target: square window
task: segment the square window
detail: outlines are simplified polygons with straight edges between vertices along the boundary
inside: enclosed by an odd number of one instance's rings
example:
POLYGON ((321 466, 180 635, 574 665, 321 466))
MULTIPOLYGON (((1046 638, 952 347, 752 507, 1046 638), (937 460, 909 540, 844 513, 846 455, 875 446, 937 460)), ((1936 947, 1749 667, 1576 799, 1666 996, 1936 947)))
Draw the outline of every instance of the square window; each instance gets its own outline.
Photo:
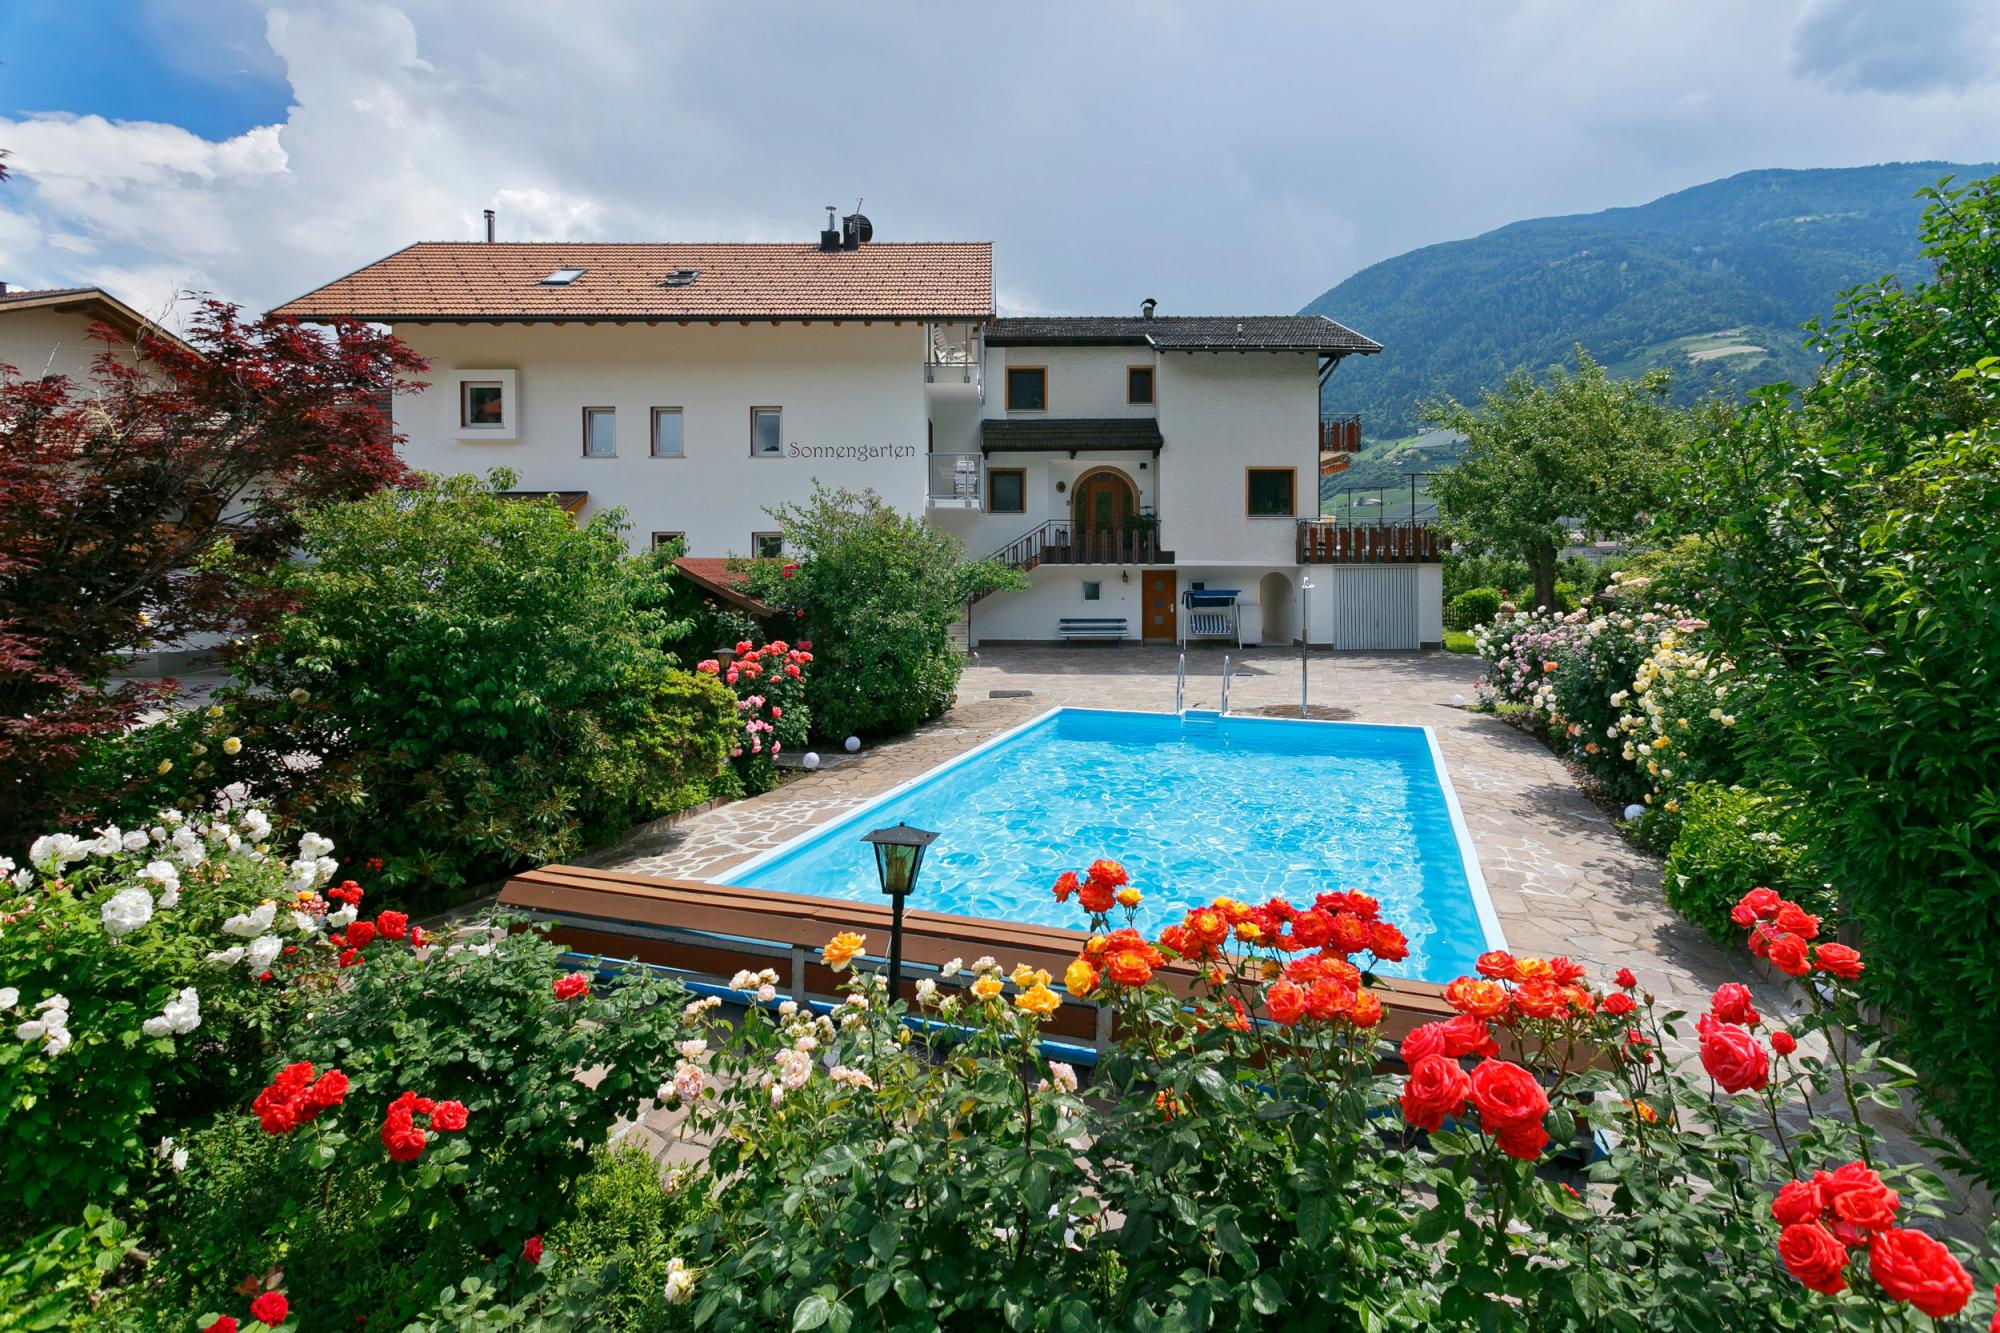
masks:
POLYGON ((596 407, 583 409, 583 456, 597 458, 610 458, 616 456, 615 410, 607 407, 596 407))
POLYGON ((1082 596, 1084 601, 1096 601, 1101 600, 1101 583, 1096 581, 1087 581, 1082 584, 1082 596))
POLYGON ((1154 369, 1150 366, 1134 366, 1128 368, 1128 404, 1152 404, 1154 400, 1154 369))
POLYGON ((995 469, 988 472, 988 513, 1025 513, 1025 471, 1021 469, 995 469))
POLYGON ((677 531, 653 531, 651 535, 651 548, 657 550, 670 545, 678 545, 685 548, 685 533, 677 531))
POLYGON ((651 452, 654 457, 684 458, 683 419, 682 408, 672 407, 652 409, 652 429, 651 452))
POLYGON ((1247 516, 1276 516, 1293 517, 1296 512, 1296 468, 1249 468, 1246 473, 1247 516))
POLYGON ((1047 373, 1044 367, 1010 367, 1006 371, 1006 409, 1010 411, 1034 411, 1047 410, 1047 373))
POLYGON ((504 394, 502 383, 489 381, 464 381, 461 386, 461 428, 501 428, 504 424, 504 394))
POLYGON ((753 457, 781 457, 783 453, 782 409, 775 407, 753 407, 751 411, 751 453, 753 457))
POLYGON ((781 532, 757 532, 752 534, 752 550, 755 558, 764 559, 772 559, 781 557, 783 553, 783 536, 781 532))

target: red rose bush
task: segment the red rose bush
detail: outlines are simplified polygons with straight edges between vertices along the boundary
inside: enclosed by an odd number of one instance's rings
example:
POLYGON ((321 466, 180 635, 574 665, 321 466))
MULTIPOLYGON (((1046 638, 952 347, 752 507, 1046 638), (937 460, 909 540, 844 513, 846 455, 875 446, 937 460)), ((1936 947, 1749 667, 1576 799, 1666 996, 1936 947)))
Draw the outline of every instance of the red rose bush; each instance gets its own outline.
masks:
POLYGON ((1392 972, 1426 949, 1365 892, 1325 892, 1304 903, 1217 898, 1146 931, 1142 890, 1117 861, 1102 858, 1055 878, 1052 896, 1079 909, 1088 934, 1070 958, 977 959, 912 970, 892 1000, 859 934, 831 940, 821 960, 843 978, 847 997, 828 1011, 779 997, 768 973, 741 973, 742 1020, 696 1005, 711 1034, 686 1046, 660 1097, 715 1143, 699 1179, 716 1203, 672 1239, 677 1286, 701 1325, 732 1329, 815 1324, 829 1292, 857 1291, 888 1326, 959 1326, 999 1294, 1021 1311, 1081 1309, 1074 1327, 1114 1329, 1178 1309, 1189 1327, 1249 1327, 1260 1316, 1296 1309, 1311 1327, 1499 1328, 1513 1330, 1895 1328, 1969 1307, 1973 1253, 1937 1234, 1944 1201, 1935 1177, 1887 1164, 1845 1081, 1871 1076, 1844 1034, 1862 957, 1782 898, 1747 900, 1754 953, 1785 963, 1799 949, 1811 983, 1792 1001, 1729 983, 1694 1021, 1661 1005, 1626 968, 1601 989, 1579 962, 1490 951, 1441 991, 1445 1013, 1413 1023, 1392 972), (1113 1045, 1087 1075, 1061 1046, 1109 1030, 1113 1045))

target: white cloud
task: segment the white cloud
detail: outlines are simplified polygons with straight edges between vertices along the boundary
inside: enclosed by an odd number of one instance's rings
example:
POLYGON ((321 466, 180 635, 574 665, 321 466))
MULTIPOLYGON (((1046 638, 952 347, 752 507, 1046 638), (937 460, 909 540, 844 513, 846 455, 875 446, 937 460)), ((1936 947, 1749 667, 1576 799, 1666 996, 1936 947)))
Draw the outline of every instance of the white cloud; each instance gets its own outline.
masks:
POLYGON ((809 239, 825 205, 865 196, 882 238, 993 239, 1001 306, 1016 311, 1129 311, 1149 295, 1170 312, 1292 310, 1363 263, 1528 216, 1623 205, 1746 168, 1991 156, 2000 86, 1958 73, 1966 57, 1915 44, 1889 65, 1849 65, 1874 50, 1849 17, 1858 0, 1698 0, 1654 8, 1543 0, 1473 7, 1443 0, 1389 6, 1168 6, 1132 0, 1085 6, 1023 0, 1000 22, 990 12, 889 0, 858 6, 741 6, 633 0, 593 3, 297 0, 277 7, 239 0, 203 11, 208 46, 284 72, 292 103, 281 122, 212 141, 172 125, 108 122, 84 106, 0 123, 18 176, 0 188, 0 277, 16 284, 100 282, 149 310, 188 285, 260 308, 289 298, 416 240, 479 237, 481 208, 497 208, 502 239, 809 239))

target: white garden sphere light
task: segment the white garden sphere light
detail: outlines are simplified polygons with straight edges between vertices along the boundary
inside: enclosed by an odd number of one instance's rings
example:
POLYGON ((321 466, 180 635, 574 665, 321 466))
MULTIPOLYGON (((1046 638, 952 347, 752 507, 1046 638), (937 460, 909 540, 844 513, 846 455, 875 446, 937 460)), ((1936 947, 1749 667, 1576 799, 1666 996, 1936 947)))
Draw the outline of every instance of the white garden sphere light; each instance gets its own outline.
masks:
POLYGON ((807 770, 816 770, 820 765, 822 757, 815 751, 807 751, 802 758, 802 766, 807 770))
POLYGON ((849 753, 856 753, 861 747, 861 742, 857 736, 851 735, 845 739, 844 746, 845 750, 849 753))
POLYGON ((1455 692, 1451 697, 1451 706, 1458 708, 1462 708, 1465 703, 1464 696, 1455 692))
POLYGON ((1624 811, 1624 818, 1628 821, 1635 821, 1641 818, 1645 812, 1645 807, 1639 803, 1628 804, 1624 811))

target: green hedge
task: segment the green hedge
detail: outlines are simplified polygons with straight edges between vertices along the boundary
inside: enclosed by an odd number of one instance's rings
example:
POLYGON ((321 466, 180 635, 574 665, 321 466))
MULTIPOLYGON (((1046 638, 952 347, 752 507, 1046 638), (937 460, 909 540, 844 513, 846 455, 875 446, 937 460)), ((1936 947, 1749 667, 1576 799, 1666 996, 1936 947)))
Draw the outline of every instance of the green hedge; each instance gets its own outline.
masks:
POLYGON ((1730 910, 1745 892, 1758 886, 1768 887, 1818 913, 1831 906, 1823 886, 1816 880, 1798 816, 1779 799, 1737 787, 1697 783, 1681 799, 1680 824, 1663 871, 1663 892, 1670 907, 1721 942, 1739 944, 1744 932, 1730 918, 1730 910))

